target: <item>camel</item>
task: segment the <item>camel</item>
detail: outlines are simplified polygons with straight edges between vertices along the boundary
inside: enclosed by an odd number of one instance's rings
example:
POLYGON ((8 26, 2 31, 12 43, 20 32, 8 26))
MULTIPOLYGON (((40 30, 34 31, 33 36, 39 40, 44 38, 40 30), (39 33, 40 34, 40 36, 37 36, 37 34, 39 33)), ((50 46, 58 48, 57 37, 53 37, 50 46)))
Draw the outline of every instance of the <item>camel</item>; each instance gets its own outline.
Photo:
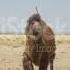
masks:
POLYGON ((26 70, 34 70, 34 68, 33 64, 37 65, 38 67, 39 65, 39 70, 48 70, 48 65, 50 65, 50 70, 53 70, 53 64, 55 57, 56 44, 55 43, 55 36, 53 30, 42 20, 40 15, 36 13, 37 14, 33 14, 32 17, 31 15, 27 21, 26 30, 25 28, 25 33, 27 38, 25 50, 23 54, 24 58, 23 56, 23 69, 26 70))

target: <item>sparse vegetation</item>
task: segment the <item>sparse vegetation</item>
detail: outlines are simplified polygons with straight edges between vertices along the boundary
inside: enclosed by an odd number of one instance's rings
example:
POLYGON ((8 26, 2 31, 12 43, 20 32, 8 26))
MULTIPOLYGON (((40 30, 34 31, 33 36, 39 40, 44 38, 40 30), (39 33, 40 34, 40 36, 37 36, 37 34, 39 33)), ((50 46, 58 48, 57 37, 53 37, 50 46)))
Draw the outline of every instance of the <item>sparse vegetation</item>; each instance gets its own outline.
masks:
POLYGON ((70 44, 70 35, 57 35, 55 36, 56 42, 56 44, 70 44))
MULTIPOLYGON (((0 35, 0 45, 12 45, 10 46, 17 45, 24 45, 26 42, 26 36, 24 35, 14 35, 16 34, 11 35, 7 34, 8 35, 0 35)), ((56 43, 57 44, 70 44, 70 35, 55 35, 56 43)))

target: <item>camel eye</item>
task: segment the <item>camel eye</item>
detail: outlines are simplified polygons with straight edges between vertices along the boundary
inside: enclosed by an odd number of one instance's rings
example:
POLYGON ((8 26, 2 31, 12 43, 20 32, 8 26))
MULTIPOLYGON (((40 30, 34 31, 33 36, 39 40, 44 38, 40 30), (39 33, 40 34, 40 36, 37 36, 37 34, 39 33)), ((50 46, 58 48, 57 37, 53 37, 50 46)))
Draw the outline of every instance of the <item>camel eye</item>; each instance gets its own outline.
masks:
POLYGON ((34 23, 35 22, 30 23, 33 25, 34 23))

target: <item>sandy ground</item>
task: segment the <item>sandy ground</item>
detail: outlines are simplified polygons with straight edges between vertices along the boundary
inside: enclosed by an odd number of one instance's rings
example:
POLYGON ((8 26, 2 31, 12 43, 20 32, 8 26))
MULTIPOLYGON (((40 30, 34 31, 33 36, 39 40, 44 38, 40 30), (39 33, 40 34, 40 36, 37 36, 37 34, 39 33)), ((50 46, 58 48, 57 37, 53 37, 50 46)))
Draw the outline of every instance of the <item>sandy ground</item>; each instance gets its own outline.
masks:
MULTIPOLYGON (((1 43, 0 48, 0 70, 23 70, 22 60, 23 58, 24 46, 19 45, 21 44, 17 45, 12 45, 14 46, 8 45, 2 45, 1 43)), ((56 52, 56 57, 54 63, 54 70, 70 70, 70 44, 69 43, 67 44, 61 43, 63 44, 56 44, 57 49, 56 52)), ((38 67, 34 65, 35 70, 38 70, 38 67)), ((49 68, 47 69, 49 70, 49 68)))
MULTIPOLYGON (((6 46, 0 45, 0 70, 23 70, 22 64, 22 60, 23 56, 22 55, 24 54, 22 54, 24 50, 23 47, 24 46, 13 47, 15 46, 6 46)), ((58 45, 57 47, 56 56, 54 64, 54 70, 70 70, 70 45, 58 45)), ((38 70, 38 67, 34 66, 35 68, 35 70, 38 70)))

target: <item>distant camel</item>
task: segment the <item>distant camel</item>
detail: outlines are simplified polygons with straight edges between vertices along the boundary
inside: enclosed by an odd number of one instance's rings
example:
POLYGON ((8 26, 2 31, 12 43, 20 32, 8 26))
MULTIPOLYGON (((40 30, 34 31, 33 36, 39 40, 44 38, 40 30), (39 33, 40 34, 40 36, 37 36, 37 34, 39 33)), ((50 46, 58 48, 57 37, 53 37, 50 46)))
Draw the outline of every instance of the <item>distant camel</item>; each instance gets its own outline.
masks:
POLYGON ((55 44, 55 39, 54 34, 52 30, 41 18, 39 14, 34 14, 29 18, 25 31, 25 33, 27 37, 26 47, 24 52, 23 55, 24 56, 23 59, 23 66, 24 70, 34 70, 33 64, 37 65, 38 67, 39 65, 39 70, 47 70, 47 68, 50 62, 50 70, 53 70, 53 63, 55 56, 56 45, 55 44))

